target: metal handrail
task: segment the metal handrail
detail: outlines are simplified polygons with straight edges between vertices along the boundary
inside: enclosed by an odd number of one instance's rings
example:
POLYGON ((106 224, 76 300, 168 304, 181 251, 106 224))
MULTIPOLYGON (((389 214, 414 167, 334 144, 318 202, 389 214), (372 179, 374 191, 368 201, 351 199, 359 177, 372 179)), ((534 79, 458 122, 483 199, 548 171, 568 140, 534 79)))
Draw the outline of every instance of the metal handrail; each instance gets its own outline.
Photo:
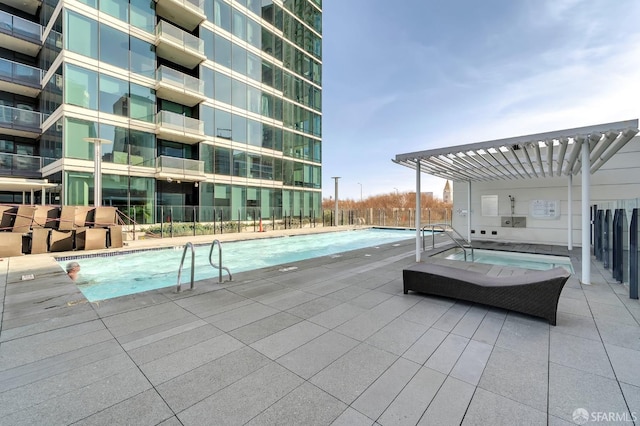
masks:
POLYGON ((183 253, 178 273, 177 292, 179 293, 181 290, 181 285, 180 281, 181 273, 185 257, 187 252, 187 248, 191 248, 191 281, 190 290, 193 290, 194 286, 195 257, 194 247, 191 242, 187 242, 184 247, 183 253))
POLYGON ((212 243, 210 249, 209 257, 209 261, 212 267, 219 270, 219 283, 223 283, 222 276, 222 269, 226 270, 226 271, 229 276, 229 281, 232 281, 232 276, 230 270, 226 267, 222 266, 222 247, 220 241, 216 239, 212 243), (213 250, 216 245, 218 246, 219 262, 219 266, 213 263, 212 258, 213 250))
POLYGON ((425 231, 427 228, 431 228, 432 236, 432 248, 435 248, 435 231, 434 233, 436 227, 440 228, 457 246, 463 250, 465 263, 467 260, 467 249, 471 249, 471 261, 474 262, 474 248, 470 241, 466 240, 457 230, 447 223, 438 223, 436 224, 429 224, 422 227, 422 239, 423 251, 425 248, 425 231), (455 233, 460 240, 464 241, 465 244, 460 243, 460 241, 455 238, 446 231, 450 229, 454 233, 455 233))

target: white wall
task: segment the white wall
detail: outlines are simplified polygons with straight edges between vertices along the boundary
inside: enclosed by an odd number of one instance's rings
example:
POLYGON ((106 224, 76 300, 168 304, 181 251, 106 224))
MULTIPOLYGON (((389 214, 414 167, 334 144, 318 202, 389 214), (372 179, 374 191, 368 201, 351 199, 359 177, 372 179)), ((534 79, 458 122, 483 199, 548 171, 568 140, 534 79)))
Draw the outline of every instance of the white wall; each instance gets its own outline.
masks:
MULTIPOLYGON (((516 242, 542 243, 558 245, 567 245, 568 205, 568 176, 550 178, 501 180, 488 182, 471 182, 471 229, 476 231, 470 238, 477 239, 516 242), (530 216, 531 200, 560 200, 560 216, 554 219, 535 219, 530 216), (511 216, 509 195, 515 197, 514 216, 526 216, 526 228, 501 227, 501 216, 511 216), (498 195, 498 217, 481 216, 481 195, 498 195), (492 231, 496 231, 498 235, 492 235, 492 231), (481 230, 486 232, 483 236, 481 230)), ((640 198, 640 137, 636 136, 601 168, 591 176, 591 200, 590 205, 621 200, 640 198)), ((459 210, 467 210, 467 197, 468 183, 464 181, 454 181, 453 188, 454 200, 453 227, 463 235, 467 236, 467 220, 466 215, 458 213, 459 210)), ((575 247, 581 245, 581 174, 573 175, 573 219, 572 234, 575 247)))

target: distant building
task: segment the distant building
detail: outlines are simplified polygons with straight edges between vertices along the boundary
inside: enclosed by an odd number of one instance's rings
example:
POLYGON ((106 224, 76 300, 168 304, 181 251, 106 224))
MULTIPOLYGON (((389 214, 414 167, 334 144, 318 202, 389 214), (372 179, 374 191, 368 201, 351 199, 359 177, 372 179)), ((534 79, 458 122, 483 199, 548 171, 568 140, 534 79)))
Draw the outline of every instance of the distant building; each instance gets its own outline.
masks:
POLYGON ((453 202, 452 193, 449 181, 447 179, 443 192, 443 202, 447 203, 451 203, 453 202))
POLYGON ((435 198, 434 197, 434 196, 433 192, 422 192, 423 195, 431 199, 435 198))

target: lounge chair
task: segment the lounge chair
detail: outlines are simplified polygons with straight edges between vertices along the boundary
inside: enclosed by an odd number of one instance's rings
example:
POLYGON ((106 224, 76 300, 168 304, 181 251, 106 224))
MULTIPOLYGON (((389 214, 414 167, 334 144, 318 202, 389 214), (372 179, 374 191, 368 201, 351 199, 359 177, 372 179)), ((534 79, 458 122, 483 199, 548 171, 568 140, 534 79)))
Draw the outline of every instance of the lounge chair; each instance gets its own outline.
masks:
POLYGON ((0 257, 4 257, 21 256, 23 253, 22 246, 23 248, 23 234, 8 232, 2 232, 0 235, 0 257))
POLYGON ((47 253, 49 250, 49 239, 51 230, 46 228, 34 228, 31 234, 31 246, 30 253, 33 254, 47 253))
POLYGON ((116 213, 117 209, 114 207, 96 207, 94 211, 94 227, 108 227, 116 224, 116 213))
POLYGON ((107 229, 103 228, 85 228, 79 229, 76 233, 76 250, 88 250, 105 249, 107 241, 107 229))
POLYGON ((33 229, 38 228, 52 228, 56 227, 58 219, 59 208, 56 206, 39 205, 35 207, 35 210, 32 227, 33 229))
POLYGON ((49 250, 52 252, 70 251, 73 250, 74 242, 74 231, 60 231, 53 229, 51 232, 49 244, 49 250))
POLYGON ((0 224, 0 231, 11 231, 13 221, 15 214, 17 211, 17 207, 13 206, 3 205, 5 206, 0 206, 0 213, 1 217, 0 224))
POLYGON ((109 244, 107 245, 111 248, 119 248, 123 247, 123 243, 122 226, 118 225, 112 225, 114 226, 109 226, 108 230, 109 230, 108 234, 109 238, 108 237, 109 244))
POLYGON ((453 298, 497 307, 547 319, 551 325, 556 325, 556 318, 558 301, 564 285, 570 276, 569 272, 560 267, 544 271, 534 271, 521 275, 494 277, 453 267, 428 263, 419 263, 403 270, 404 295, 410 290, 423 293, 453 298))
POLYGON ((31 230, 31 226, 34 218, 35 210, 34 206, 22 205, 18 207, 12 229, 12 232, 19 233, 26 233, 31 230))

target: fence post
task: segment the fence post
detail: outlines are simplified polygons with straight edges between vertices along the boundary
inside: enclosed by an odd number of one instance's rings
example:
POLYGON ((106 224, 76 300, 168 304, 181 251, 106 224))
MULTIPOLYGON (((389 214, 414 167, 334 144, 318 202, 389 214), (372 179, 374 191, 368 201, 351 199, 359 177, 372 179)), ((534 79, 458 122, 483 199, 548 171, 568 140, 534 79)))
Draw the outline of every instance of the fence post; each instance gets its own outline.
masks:
POLYGON ((238 232, 240 232, 241 220, 241 209, 238 209, 238 232))
POLYGON ((221 208, 220 215, 220 233, 223 234, 223 211, 221 208))
POLYGON ((193 221, 193 236, 196 236, 196 210, 195 206, 192 207, 193 221))
POLYGON ((169 220, 170 218, 170 225, 169 223, 170 229, 170 235, 172 239, 174 237, 173 228, 173 220, 172 207, 170 207, 170 215, 169 220))
POLYGON ((217 231, 216 229, 217 223, 217 219, 216 215, 217 213, 215 207, 213 210, 213 231, 214 235, 215 235, 217 231))
POLYGON ((254 208, 253 213, 253 232, 256 232, 256 212, 254 208))
POLYGON ((161 206, 160 209, 160 219, 161 217, 160 224, 161 238, 164 238, 164 226, 163 228, 164 220, 165 220, 164 215, 163 206, 161 206))
POLYGON ((301 208, 299 212, 300 222, 300 228, 303 228, 303 219, 302 210, 301 208))

